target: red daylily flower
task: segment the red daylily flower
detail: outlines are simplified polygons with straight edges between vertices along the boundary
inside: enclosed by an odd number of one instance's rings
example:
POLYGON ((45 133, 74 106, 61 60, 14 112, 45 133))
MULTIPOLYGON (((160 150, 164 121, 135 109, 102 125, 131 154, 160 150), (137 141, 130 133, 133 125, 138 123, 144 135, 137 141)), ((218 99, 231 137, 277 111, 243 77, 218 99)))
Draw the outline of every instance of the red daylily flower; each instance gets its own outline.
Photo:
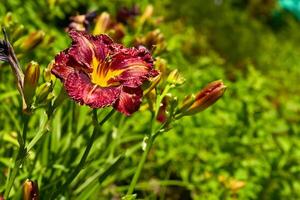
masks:
POLYGON ((129 115, 138 110, 142 100, 143 92, 141 88, 143 82, 158 75, 157 71, 153 69, 153 61, 152 57, 146 48, 142 47, 136 48, 126 48, 119 44, 114 43, 108 36, 103 34, 95 36, 91 35, 85 32, 72 30, 69 33, 72 40, 71 47, 59 53, 55 58, 55 62, 51 71, 54 75, 60 79, 63 83, 67 93, 72 99, 81 104, 85 104, 93 108, 102 108, 111 105, 120 112, 129 115))

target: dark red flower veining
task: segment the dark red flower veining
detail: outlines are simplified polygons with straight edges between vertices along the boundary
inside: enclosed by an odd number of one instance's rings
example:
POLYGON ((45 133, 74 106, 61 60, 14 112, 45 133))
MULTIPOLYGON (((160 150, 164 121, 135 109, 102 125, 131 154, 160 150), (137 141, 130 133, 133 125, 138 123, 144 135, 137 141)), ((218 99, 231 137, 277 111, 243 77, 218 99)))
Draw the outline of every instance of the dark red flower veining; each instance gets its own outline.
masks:
POLYGON ((102 108, 111 105, 120 112, 129 115, 138 110, 141 103, 143 92, 141 88, 143 82, 158 75, 157 71, 153 69, 153 59, 149 52, 145 47, 133 48, 127 48, 120 44, 116 44, 108 36, 103 34, 95 36, 91 35, 85 32, 72 30, 69 33, 72 40, 71 47, 59 53, 55 58, 55 62, 51 71, 54 75, 60 79, 63 83, 67 93, 72 99, 81 104, 85 104, 93 108, 102 108))

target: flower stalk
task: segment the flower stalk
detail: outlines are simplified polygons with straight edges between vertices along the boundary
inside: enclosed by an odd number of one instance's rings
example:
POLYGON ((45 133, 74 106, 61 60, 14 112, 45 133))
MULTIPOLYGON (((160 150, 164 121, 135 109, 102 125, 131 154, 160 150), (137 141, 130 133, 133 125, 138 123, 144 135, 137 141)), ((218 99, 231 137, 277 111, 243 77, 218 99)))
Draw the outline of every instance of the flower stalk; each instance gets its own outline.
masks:
POLYGON ((93 145, 93 144, 97 137, 100 132, 101 134, 101 127, 106 121, 112 117, 115 112, 115 110, 113 109, 103 118, 101 122, 98 122, 97 111, 95 108, 93 111, 93 116, 92 116, 94 124, 94 127, 92 135, 89 140, 83 155, 82 156, 78 164, 74 170, 75 171, 71 172, 63 186, 58 189, 53 195, 53 197, 55 197, 61 193, 64 188, 68 188, 68 187, 77 176, 84 167, 86 160, 93 145))
POLYGON ((146 147, 142 155, 142 156, 141 160, 140 160, 137 168, 128 189, 127 196, 132 195, 132 193, 133 193, 138 180, 142 171, 148 155, 151 149, 156 138, 159 134, 159 133, 164 132, 165 128, 169 125, 170 121, 168 119, 157 131, 153 131, 153 124, 155 121, 155 120, 157 117, 160 106, 163 99, 168 93, 168 91, 174 86, 171 84, 167 84, 162 93, 162 94, 157 97, 157 99, 154 112, 151 121, 151 125, 149 137, 147 142, 146 147))
POLYGON ((147 142, 146 148, 143 153, 140 161, 133 177, 128 190, 127 195, 131 195, 134 191, 136 185, 141 173, 145 163, 148 155, 151 149, 153 144, 156 137, 155 135, 150 135, 150 136, 147 142))

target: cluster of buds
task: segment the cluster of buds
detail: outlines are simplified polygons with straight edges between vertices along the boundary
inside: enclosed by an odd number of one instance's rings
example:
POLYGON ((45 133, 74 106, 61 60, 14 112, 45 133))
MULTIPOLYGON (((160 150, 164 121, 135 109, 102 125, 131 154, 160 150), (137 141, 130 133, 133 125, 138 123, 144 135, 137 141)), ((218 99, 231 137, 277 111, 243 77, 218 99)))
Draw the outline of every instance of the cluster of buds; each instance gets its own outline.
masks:
MULTIPOLYGON (((197 94, 193 94, 187 95, 181 103, 178 104, 177 97, 168 92, 162 98, 158 109, 156 118, 158 122, 164 123, 168 120, 175 119, 179 119, 185 116, 195 115, 196 114, 203 111, 207 108, 212 105, 224 94, 226 87, 222 81, 218 80, 210 83, 201 90, 197 94)), ((165 60, 158 57, 155 63, 155 68, 160 70, 160 75, 154 78, 149 80, 150 82, 144 91, 144 93, 147 97, 150 110, 154 110, 156 102, 156 99, 158 95, 156 89, 158 85, 163 86, 162 91, 166 90, 164 89, 168 84, 170 89, 182 85, 185 81, 184 77, 181 75, 177 69, 173 70, 168 73, 167 64, 165 60)))

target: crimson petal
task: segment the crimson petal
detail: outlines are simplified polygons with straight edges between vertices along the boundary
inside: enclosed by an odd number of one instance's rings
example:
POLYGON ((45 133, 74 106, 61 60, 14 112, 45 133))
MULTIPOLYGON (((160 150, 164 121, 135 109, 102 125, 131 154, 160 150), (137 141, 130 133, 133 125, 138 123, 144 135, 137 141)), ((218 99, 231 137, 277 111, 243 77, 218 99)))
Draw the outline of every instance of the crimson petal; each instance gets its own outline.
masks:
POLYGON ((122 91, 118 100, 114 105, 114 108, 118 110, 120 112, 128 116, 137 111, 139 108, 142 101, 143 92, 141 88, 133 88, 123 87, 122 91))
POLYGON ((103 88, 97 85, 95 85, 91 83, 89 78, 85 73, 76 71, 76 72, 70 74, 66 80, 65 83, 65 87, 67 92, 69 96, 77 102, 81 104, 85 104, 88 105, 93 108, 101 108, 114 104, 118 98, 119 94, 120 96, 121 88, 119 87, 111 87, 103 88))
POLYGON ((122 70, 123 72, 117 77, 111 79, 111 82, 117 82, 115 81, 121 82, 124 86, 129 87, 137 87, 141 86, 144 81, 151 77, 158 75, 157 71, 153 69, 153 60, 148 50, 143 47, 138 48, 140 49, 132 48, 128 49, 126 48, 118 49, 118 53, 112 56, 112 61, 110 66, 111 70, 122 70))
POLYGON ((64 51, 60 53, 55 57, 55 62, 51 71, 55 76, 59 78, 63 81, 65 81, 67 79, 68 75, 74 71, 74 69, 68 66, 69 56, 64 51))
POLYGON ((113 41, 106 35, 101 35, 95 36, 87 34, 86 32, 80 31, 71 30, 69 33, 72 40, 72 45, 70 48, 68 53, 72 56, 73 59, 84 69, 89 71, 90 73, 93 69, 92 68, 92 64, 94 60, 95 59, 99 61, 104 60, 108 54, 109 50, 109 45, 113 43, 113 41))

